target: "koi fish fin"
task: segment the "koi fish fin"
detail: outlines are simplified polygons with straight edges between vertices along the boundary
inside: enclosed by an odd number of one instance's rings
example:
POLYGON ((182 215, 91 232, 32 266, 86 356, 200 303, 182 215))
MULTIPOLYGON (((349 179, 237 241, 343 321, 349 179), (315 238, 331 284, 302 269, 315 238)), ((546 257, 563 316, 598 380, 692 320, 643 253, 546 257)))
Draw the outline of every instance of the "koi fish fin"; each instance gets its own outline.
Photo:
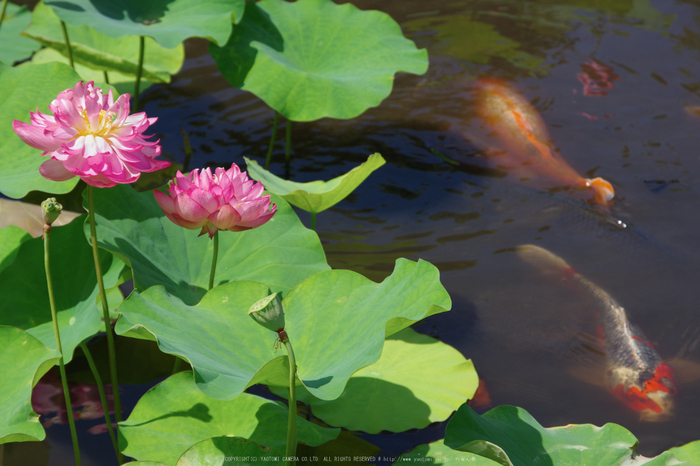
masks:
POLYGON ((516 248, 517 253, 520 258, 543 272, 558 272, 567 271, 574 272, 570 265, 561 258, 541 247, 533 245, 524 245, 516 248))
POLYGON ((610 183, 602 178, 598 177, 591 179, 586 179, 586 185, 590 187, 594 190, 595 194, 595 199, 598 204, 605 205, 610 205, 615 195, 614 189, 610 183))
POLYGON ((700 379, 700 364, 696 362, 685 359, 673 358, 675 359, 666 360, 667 364, 671 366, 674 370, 674 379, 680 384, 684 384, 694 382, 700 379))
POLYGON ((486 385, 480 377, 478 387, 475 393, 472 398, 468 400, 467 404, 471 407, 475 409, 479 409, 484 410, 492 405, 492 401, 488 392, 486 385))

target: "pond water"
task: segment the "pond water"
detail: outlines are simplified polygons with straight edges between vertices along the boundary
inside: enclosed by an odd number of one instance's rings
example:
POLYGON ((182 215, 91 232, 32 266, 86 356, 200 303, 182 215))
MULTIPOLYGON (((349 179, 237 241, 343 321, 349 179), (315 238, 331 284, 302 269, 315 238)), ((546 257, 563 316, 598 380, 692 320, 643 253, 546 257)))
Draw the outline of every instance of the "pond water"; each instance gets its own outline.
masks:
MULTIPOLYGON (((429 50, 430 68, 424 76, 398 75, 390 98, 351 121, 328 120, 294 124, 291 179, 302 181, 335 178, 379 151, 388 162, 347 199, 317 217, 317 228, 332 267, 353 269, 378 282, 390 273, 397 258, 426 259, 440 268, 442 281, 453 299, 453 311, 429 318, 416 329, 445 341, 472 359, 488 390, 493 406, 508 404, 524 407, 545 427, 575 423, 620 423, 640 439, 639 452, 648 456, 700 438, 700 381, 679 382, 676 415, 665 423, 646 423, 604 389, 581 380, 580 375, 602 366, 603 358, 591 349, 590 336, 595 334, 595 314, 576 291, 521 262, 511 249, 524 244, 536 244, 554 252, 619 301, 664 357, 700 362, 700 315, 697 304, 700 215, 700 118, 691 107, 700 105, 700 4, 694 1, 613 0, 469 1, 353 1, 360 9, 378 9, 391 15, 418 46, 429 50), (477 140, 481 123, 475 114, 473 96, 474 80, 487 75, 510 82, 540 111, 559 154, 582 175, 603 177, 612 183, 617 195, 612 206, 596 210, 558 194, 527 189, 508 177, 495 176, 477 140), (431 148, 460 164, 449 164, 431 148)), ((233 89, 219 73, 202 39, 187 41, 185 66, 170 85, 150 87, 141 97, 147 114, 161 118, 154 128, 162 139, 163 153, 178 163, 184 160, 180 126, 188 133, 194 153, 190 168, 235 162, 244 166, 243 155, 264 162, 274 112, 253 95, 233 89)), ((444 424, 405 434, 363 436, 391 457, 444 436, 444 424)), ((55 449, 70 443, 57 425, 46 431, 55 449)), ((278 141, 270 171, 283 175, 284 147, 278 141)), ((309 214, 298 213, 308 226, 309 214)), ((133 400, 145 389, 138 385, 133 400)), ((107 438, 102 450, 111 452, 107 438)))

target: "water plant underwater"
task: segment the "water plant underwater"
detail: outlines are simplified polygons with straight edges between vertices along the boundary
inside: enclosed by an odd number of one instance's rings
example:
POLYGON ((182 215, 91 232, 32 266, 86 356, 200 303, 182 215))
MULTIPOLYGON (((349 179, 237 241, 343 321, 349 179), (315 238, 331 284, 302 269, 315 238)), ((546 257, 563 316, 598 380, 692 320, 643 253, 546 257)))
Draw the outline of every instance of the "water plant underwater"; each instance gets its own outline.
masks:
MULTIPOLYGON (((62 195, 75 187, 79 177, 87 184, 84 205, 89 214, 61 227, 46 227, 45 239, 33 239, 16 227, 2 228, 0 267, 0 349, 0 367, 7 376, 0 399, 0 443, 43 440, 45 433, 30 405, 31 389, 52 366, 71 363, 77 345, 89 360, 88 342, 101 331, 107 335, 111 384, 118 387, 114 335, 157 342, 161 352, 177 356, 173 374, 142 397, 127 420, 122 420, 118 390, 113 390, 116 427, 113 438, 116 458, 134 457, 132 464, 224 464, 226 457, 276 458, 276 462, 294 462, 298 440, 308 448, 332 442, 341 434, 337 427, 368 432, 399 432, 445 420, 456 410, 446 429, 444 441, 418 447, 404 459, 429 456, 502 464, 531 464, 538 457, 589 465, 633 459, 636 438, 614 423, 601 428, 587 425, 544 429, 521 408, 502 406, 479 416, 463 402, 473 397, 478 381, 473 365, 453 348, 407 327, 452 306, 435 267, 426 262, 400 259, 390 277, 378 284, 352 271, 330 270, 317 235, 302 225, 289 203, 316 214, 339 202, 385 162, 378 153, 346 175, 326 182, 296 183, 276 177, 251 160, 247 164, 255 183, 235 166, 176 174, 166 191, 138 192, 130 186, 146 172, 168 169, 157 144, 142 133, 156 121, 137 111, 141 77, 168 82, 168 74, 154 62, 149 70, 147 50, 158 47, 182 50, 181 42, 188 37, 178 21, 194 22, 188 34, 209 38, 212 55, 231 84, 254 93, 287 119, 287 167, 290 161, 291 121, 309 121, 320 117, 351 118, 388 96, 395 71, 422 73, 427 67, 427 55, 405 39, 389 16, 323 0, 257 2, 234 1, 224 6, 217 2, 200 2, 195 18, 184 2, 173 2, 166 11, 131 11, 119 21, 95 8, 93 2, 48 2, 37 6, 29 35, 66 59, 134 80, 134 103, 107 84, 98 86, 66 65, 51 62, 0 67, 2 167, 0 191, 17 199, 34 189, 62 195), (353 63, 338 43, 312 63, 298 63, 296 51, 318 46, 307 39, 288 34, 297 20, 353 34, 353 27, 376 25, 361 46, 376 52, 353 63), (290 406, 245 392, 258 383, 290 400, 290 406), (125 299, 114 292, 127 278, 133 278, 134 291, 125 299), (104 34, 132 44, 103 50, 104 34), (312 409, 316 423, 296 414, 305 405, 312 409), (280 89, 269 87, 275 70, 282 74, 280 89), (48 106, 53 115, 37 111, 26 124, 27 111, 48 106), (113 56, 114 50, 137 51, 135 58, 113 56), (333 79, 338 65, 354 79, 333 79), (377 72, 370 86, 362 75, 367 68, 377 72), (274 313, 256 320, 245 314, 274 313), (85 24, 100 24, 101 34, 85 24), (191 370, 178 370, 183 359, 191 370), (288 355, 277 351, 283 343, 288 355)), ((654 462, 692 459, 699 449, 696 442, 658 456, 654 462)), ((61 211, 55 200, 45 203, 46 212, 61 211)), ((22 18, 21 10, 10 4, 9 13, 22 18)), ((76 460, 79 464, 79 444, 74 435, 76 460)))

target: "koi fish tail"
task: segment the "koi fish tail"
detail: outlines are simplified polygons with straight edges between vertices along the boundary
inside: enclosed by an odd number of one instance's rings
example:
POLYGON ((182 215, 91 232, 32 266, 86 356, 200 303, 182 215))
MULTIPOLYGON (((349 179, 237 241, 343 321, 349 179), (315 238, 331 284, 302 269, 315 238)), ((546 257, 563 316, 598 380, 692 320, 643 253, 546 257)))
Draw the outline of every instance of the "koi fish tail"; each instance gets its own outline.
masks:
POLYGON ((576 274, 572 267, 560 257, 545 249, 534 245, 524 245, 517 248, 517 254, 522 260, 532 265, 543 272, 554 273, 554 272, 558 273, 567 272, 572 274, 576 274))
POLYGON ((612 200, 615 196, 614 189, 610 183, 602 178, 598 177, 591 179, 586 179, 586 185, 591 187, 595 193, 595 199, 598 204, 605 205, 610 205, 612 200))

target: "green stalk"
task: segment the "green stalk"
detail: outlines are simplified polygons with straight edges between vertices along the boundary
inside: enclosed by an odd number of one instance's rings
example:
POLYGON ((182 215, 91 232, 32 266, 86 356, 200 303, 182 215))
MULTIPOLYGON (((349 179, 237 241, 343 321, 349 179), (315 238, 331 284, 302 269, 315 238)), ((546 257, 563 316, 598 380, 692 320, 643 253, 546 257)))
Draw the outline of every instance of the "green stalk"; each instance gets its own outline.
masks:
POLYGON ((61 25, 65 43, 67 48, 67 52, 70 66, 74 69, 75 69, 72 52, 72 48, 71 47, 65 22, 61 21, 61 25))
POLYGON ((49 244, 51 225, 47 223, 44 226, 44 261, 47 283, 50 306, 55 336, 58 350, 61 355, 59 361, 59 366, 67 413, 73 446, 76 466, 81 466, 81 460, 77 436, 67 380, 64 363, 56 310, 55 301, 51 277, 50 264, 49 244))
POLYGON ((218 229, 213 238, 214 246, 212 264, 210 273, 209 286, 209 290, 213 289, 218 253, 218 248, 219 244, 218 237, 219 232, 218 229))
MULTIPOLYGON (((286 457, 293 458, 296 456, 297 441, 296 436, 296 420, 297 416, 295 391, 296 369, 297 369, 293 350, 289 338, 285 338, 283 341, 288 352, 290 368, 289 407, 288 427, 286 449, 286 457)), ((289 460, 284 463, 287 465, 291 465, 295 464, 295 460, 289 460)))
POLYGON ((264 168, 269 171, 269 167, 273 150, 276 134, 278 122, 279 113, 275 110, 274 115, 272 133, 267 154, 265 166, 264 168))
POLYGON ((85 356, 95 379, 99 394, 104 414, 108 429, 117 457, 119 464, 124 463, 124 458, 120 451, 119 451, 117 439, 114 431, 109 413, 106 397, 102 381, 91 354, 88 349, 86 344, 81 341, 80 346, 85 356))
POLYGON ((311 229, 315 231, 316 231, 316 214, 315 212, 311 212, 311 229))
MULTIPOLYGON (((0 28, 4 19, 8 0, 3 0, 2 5, 0 12, 0 28)), ((2 458, 0 455, 0 466, 2 463, 2 458)))
POLYGON ((108 73, 106 70, 103 70, 104 82, 107 84, 109 84, 109 80, 108 73))
POLYGON ((176 360, 173 367, 172 374, 173 374, 177 373, 181 365, 182 359, 176 356, 175 355, 176 360))
POLYGON ((286 178, 289 179, 290 173, 290 162, 291 140, 291 120, 287 120, 286 130, 285 153, 285 166, 286 178))
POLYGON ((140 81, 142 76, 144 55, 145 45, 145 36, 139 36, 140 41, 139 44, 139 53, 137 73, 135 85, 134 98, 134 104, 133 111, 138 111, 139 107, 139 99, 140 81))
POLYGON ((113 331, 110 321, 108 303, 104 286, 100 263, 97 243, 93 186, 87 185, 87 192, 92 249, 98 285, 101 299, 107 339, 111 381, 112 385, 114 398, 115 416, 117 423, 122 421, 120 397, 119 396, 119 387, 116 369, 116 356, 113 331))

